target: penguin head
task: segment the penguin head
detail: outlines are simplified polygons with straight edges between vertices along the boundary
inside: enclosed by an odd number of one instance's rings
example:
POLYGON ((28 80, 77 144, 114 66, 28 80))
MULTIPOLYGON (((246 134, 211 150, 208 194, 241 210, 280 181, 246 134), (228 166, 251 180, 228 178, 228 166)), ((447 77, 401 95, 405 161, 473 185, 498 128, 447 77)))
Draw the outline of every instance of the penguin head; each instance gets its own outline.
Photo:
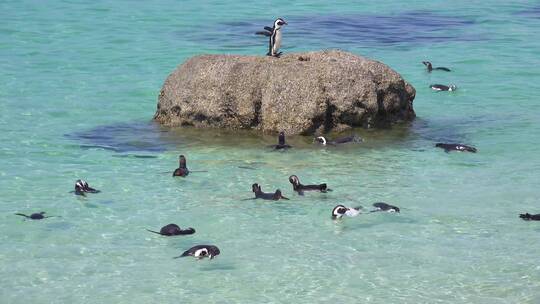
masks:
POLYGON ((528 213, 524 213, 526 214, 520 214, 520 218, 524 219, 525 220, 529 220, 531 219, 531 215, 528 213))
POLYGON ((80 179, 76 181, 75 186, 75 192, 78 193, 82 193, 86 191, 87 188, 88 190, 88 183, 85 181, 81 179, 80 179))
POLYGON ((348 210, 348 208, 343 205, 337 205, 332 211, 332 219, 340 219, 348 210))
POLYGON ((280 29, 283 25, 287 25, 287 22, 281 18, 279 18, 275 20, 274 25, 274 29, 276 30, 280 29))
POLYGON ((260 185, 257 184, 257 183, 253 183, 255 184, 252 184, 252 192, 257 193, 257 192, 261 192, 262 191, 260 185))
POLYGON ((180 155, 179 158, 179 167, 182 168, 186 168, 186 159, 184 155, 180 155))
POLYGON ((209 246, 208 248, 209 254, 209 258, 212 259, 216 256, 220 254, 220 251, 218 247, 214 246, 209 246))
POLYGON ((315 141, 323 145, 326 145, 327 143, 327 141, 325 137, 321 136, 318 137, 317 138, 316 136, 315 141))
POLYGON ((457 86, 453 84, 450 85, 448 90, 451 91, 455 91, 457 88, 457 86))
POLYGON ((281 145, 285 145, 285 133, 282 131, 281 131, 278 136, 278 144, 281 145))
POLYGON ((432 65, 431 62, 427 61, 423 61, 422 63, 429 69, 432 69, 432 65))
POLYGON ((300 183, 299 178, 295 175, 291 175, 289 178, 290 183, 294 185, 294 186, 298 186, 300 183))

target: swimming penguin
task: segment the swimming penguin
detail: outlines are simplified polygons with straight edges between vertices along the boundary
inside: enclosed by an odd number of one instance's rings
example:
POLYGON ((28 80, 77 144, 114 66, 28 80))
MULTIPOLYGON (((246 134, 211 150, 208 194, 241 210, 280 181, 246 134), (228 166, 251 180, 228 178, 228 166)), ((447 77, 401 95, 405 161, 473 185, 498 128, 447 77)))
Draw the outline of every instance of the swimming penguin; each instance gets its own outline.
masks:
POLYGON ((269 36, 269 51, 266 56, 278 57, 283 53, 278 51, 281 45, 282 36, 281 29, 282 26, 288 24, 281 18, 276 19, 272 28, 266 26, 264 27, 265 31, 255 32, 259 35, 269 36))
POLYGON ((465 145, 460 144, 448 143, 438 143, 434 146, 444 149, 447 153, 451 151, 469 152, 476 153, 477 149, 473 147, 465 145))
POLYGON ((23 216, 24 217, 28 219, 37 220, 39 220, 47 218, 56 217, 54 216, 45 216, 43 215, 47 212, 40 212, 38 213, 34 213, 29 216, 21 213, 15 213, 15 215, 23 216))
POLYGON ((429 86, 431 87, 430 88, 436 91, 454 91, 457 89, 456 85, 451 84, 450 86, 443 85, 439 84, 433 84, 429 86))
POLYGON ((198 259, 202 259, 206 257, 212 259, 216 256, 220 254, 220 251, 218 247, 211 245, 197 245, 185 251, 182 255, 173 258, 179 258, 183 257, 192 256, 198 259))
POLYGON ((332 209, 332 219, 340 219, 344 216, 346 216, 353 217, 358 215, 361 214, 360 207, 353 208, 344 206, 345 205, 338 205, 332 209))
POLYGON ((186 162, 186 158, 183 156, 185 155, 180 155, 179 158, 179 168, 178 168, 173 172, 173 176, 178 176, 185 177, 189 174, 189 170, 187 167, 186 162))
POLYGON ((190 227, 184 230, 181 229, 178 225, 174 224, 168 224, 160 229, 160 232, 154 231, 147 229, 147 231, 166 236, 187 235, 193 234, 195 233, 195 229, 190 227))
POLYGON ((256 199, 273 200, 277 200, 282 199, 289 200, 289 199, 283 196, 280 189, 278 189, 273 193, 268 193, 262 192, 261 186, 256 183, 252 185, 252 190, 255 194, 255 198, 252 199, 256 199))
POLYGON ((422 63, 427 67, 427 71, 430 72, 432 72, 434 70, 439 70, 448 72, 452 71, 448 68, 444 67, 439 67, 433 68, 431 62, 427 61, 423 61, 422 63))
POLYGON ((351 136, 349 136, 332 140, 329 140, 323 136, 320 136, 315 138, 315 142, 319 143, 323 145, 336 145, 354 142, 355 143, 359 143, 363 141, 363 139, 355 135, 351 136))
POLYGON ((400 209, 398 207, 382 202, 377 202, 379 203, 374 203, 373 205, 376 209, 369 212, 377 212, 382 211, 391 212, 395 212, 400 213, 400 209))
POLYGON ((285 133, 282 131, 281 131, 278 136, 278 143, 277 145, 273 145, 269 146, 272 147, 277 150, 283 149, 287 149, 292 148, 291 146, 285 143, 285 133))
POLYGON ((523 214, 520 214, 520 218, 522 218, 524 220, 529 220, 540 221, 540 214, 534 214, 534 215, 527 213, 523 214))
POLYGON ((75 191, 74 191, 76 195, 80 195, 85 196, 85 193, 99 193, 100 191, 93 188, 89 186, 89 184, 85 181, 81 179, 80 179, 76 181, 75 186, 75 191))
POLYGON ((328 191, 332 191, 333 190, 327 188, 327 184, 326 183, 315 185, 304 185, 300 183, 299 179, 296 175, 292 175, 289 177, 289 181, 293 186, 293 190, 297 192, 298 192, 299 195, 303 195, 305 190, 306 191, 319 191, 325 193, 328 191))

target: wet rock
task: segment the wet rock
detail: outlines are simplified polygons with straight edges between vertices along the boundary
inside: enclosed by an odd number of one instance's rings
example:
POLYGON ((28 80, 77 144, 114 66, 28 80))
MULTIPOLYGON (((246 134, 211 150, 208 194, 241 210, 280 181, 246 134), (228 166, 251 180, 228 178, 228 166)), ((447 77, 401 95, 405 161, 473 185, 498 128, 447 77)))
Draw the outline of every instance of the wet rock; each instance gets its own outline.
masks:
POLYGON ((288 135, 296 134, 309 135, 342 130, 358 126, 367 128, 385 126, 402 121, 412 120, 415 116, 413 108, 415 89, 397 73, 382 63, 339 50, 284 54, 280 59, 266 56, 204 55, 193 57, 177 68, 166 80, 161 91, 154 119, 162 124, 170 126, 186 126, 235 129, 255 129, 267 132, 285 131, 288 135))

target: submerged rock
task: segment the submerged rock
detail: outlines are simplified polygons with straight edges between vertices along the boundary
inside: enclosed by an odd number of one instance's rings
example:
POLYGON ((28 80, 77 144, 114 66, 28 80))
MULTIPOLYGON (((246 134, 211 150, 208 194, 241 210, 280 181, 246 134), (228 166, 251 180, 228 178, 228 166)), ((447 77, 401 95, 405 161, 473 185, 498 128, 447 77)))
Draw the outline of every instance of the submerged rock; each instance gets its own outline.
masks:
POLYGON ((165 125, 242 129, 257 129, 266 132, 285 131, 287 135, 296 134, 308 135, 341 130, 357 126, 369 128, 389 125, 401 121, 412 120, 415 116, 413 105, 416 90, 397 73, 382 63, 342 51, 333 50, 283 55, 280 59, 266 56, 204 55, 193 57, 177 68, 166 80, 161 90, 154 119, 165 125))

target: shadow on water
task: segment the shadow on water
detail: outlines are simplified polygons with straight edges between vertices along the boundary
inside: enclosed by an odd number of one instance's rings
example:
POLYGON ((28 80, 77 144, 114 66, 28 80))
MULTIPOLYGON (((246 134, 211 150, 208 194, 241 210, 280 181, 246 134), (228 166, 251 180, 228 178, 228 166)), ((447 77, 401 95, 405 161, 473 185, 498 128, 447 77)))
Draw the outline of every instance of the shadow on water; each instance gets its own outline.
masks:
MULTIPOLYGON (((132 158, 157 158, 155 154, 167 151, 197 147, 224 147, 250 149, 258 148, 269 153, 275 153, 275 149, 268 147, 277 143, 277 134, 262 134, 258 131, 247 130, 200 129, 189 127, 174 128, 164 127, 152 122, 133 122, 100 126, 87 130, 66 134, 67 138, 79 142, 80 149, 102 149, 117 152, 113 157, 132 158)), ((417 118, 413 122, 397 124, 388 129, 368 129, 357 128, 338 133, 330 133, 325 136, 330 139, 356 134, 365 140, 361 143, 354 143, 342 145, 336 147, 332 146, 323 147, 314 143, 314 136, 287 136, 287 143, 294 147, 292 151, 300 149, 323 149, 331 152, 350 153, 355 153, 360 149, 368 150, 391 149, 410 149, 422 151, 431 148, 431 144, 426 147, 426 141, 433 143, 440 142, 456 142, 468 144, 467 136, 468 129, 483 123, 489 123, 486 118, 476 117, 471 123, 471 118, 447 118, 428 119, 417 118)), ((240 160, 233 160, 234 164, 242 169, 251 170, 259 169, 265 164, 256 161, 240 160)), ((278 150, 282 153, 291 152, 278 150)))
MULTIPOLYGON (((120 153, 133 152, 162 152, 174 146, 182 143, 181 138, 167 138, 168 129, 152 122, 134 122, 132 123, 120 123, 109 125, 99 126, 89 130, 80 131, 64 135, 70 139, 80 141, 80 149, 101 149, 108 150, 120 153)), ((155 156, 149 155, 125 154, 115 155, 121 157, 154 158, 155 156)))
POLYGON ((532 6, 520 11, 516 12, 516 15, 531 18, 540 19, 540 4, 539 4, 532 6))
MULTIPOLYGON (((286 18, 289 24, 287 31, 287 45, 293 41, 298 45, 306 46, 316 45, 322 48, 344 48, 362 45, 375 46, 379 45, 433 43, 445 43, 449 41, 475 41, 482 40, 482 38, 455 30, 473 25, 474 21, 463 16, 446 15, 426 10, 422 11, 412 11, 391 15, 370 15, 364 14, 332 15, 291 16, 286 18)), ((219 24, 217 29, 214 27, 195 32, 177 32, 178 35, 189 40, 208 43, 209 40, 215 45, 230 48, 242 49, 248 46, 255 46, 261 44, 260 40, 254 38, 254 32, 263 30, 263 26, 272 26, 272 20, 248 20, 239 22, 227 22, 219 24), (231 41, 235 41, 235 46, 230 45, 231 41)))

